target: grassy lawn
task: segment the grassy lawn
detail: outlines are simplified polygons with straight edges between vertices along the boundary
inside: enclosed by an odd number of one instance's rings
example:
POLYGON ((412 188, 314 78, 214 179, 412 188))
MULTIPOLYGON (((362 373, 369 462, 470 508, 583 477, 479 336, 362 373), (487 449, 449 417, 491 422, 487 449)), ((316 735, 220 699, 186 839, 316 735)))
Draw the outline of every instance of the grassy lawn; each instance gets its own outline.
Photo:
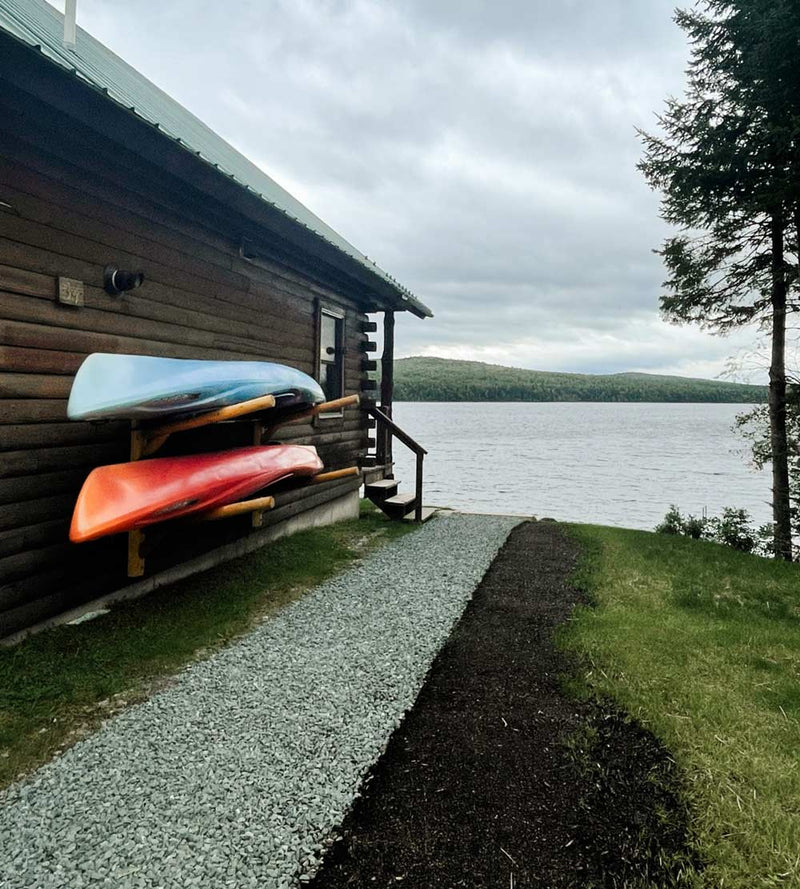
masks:
POLYGON ((583 653, 588 665, 586 680, 592 693, 610 696, 663 740, 686 775, 688 800, 694 814, 697 848, 707 864, 696 885, 737 889, 800 885, 800 568, 741 554, 719 545, 663 535, 591 526, 568 526, 585 552, 576 580, 596 604, 579 610, 563 635, 564 644, 583 653))
POLYGON ((415 529, 415 525, 390 522, 370 506, 362 507, 362 518, 304 532, 277 541, 257 552, 155 592, 142 599, 115 607, 109 614, 83 624, 67 626, 34 636, 13 649, 0 649, 0 788, 50 757, 94 728, 104 717, 148 695, 188 662, 210 653, 377 546, 415 529))

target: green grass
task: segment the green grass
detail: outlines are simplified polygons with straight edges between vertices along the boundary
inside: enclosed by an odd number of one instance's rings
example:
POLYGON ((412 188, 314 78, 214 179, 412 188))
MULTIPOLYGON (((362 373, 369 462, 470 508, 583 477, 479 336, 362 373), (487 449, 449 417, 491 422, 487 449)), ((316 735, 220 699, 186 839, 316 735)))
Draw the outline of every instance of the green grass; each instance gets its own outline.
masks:
POLYGON ((696 848, 706 863, 697 885, 733 889, 800 885, 800 568, 742 554, 720 545, 664 535, 590 526, 569 526, 585 552, 576 579, 595 604, 579 610, 562 635, 562 642, 586 657, 588 689, 595 695, 608 695, 662 739, 684 772, 694 823, 696 848))
POLYGON ((388 521, 370 505, 362 508, 362 518, 299 533, 280 540, 255 553, 157 591, 138 601, 118 606, 101 618, 71 627, 66 626, 34 636, 13 649, 0 649, 0 788, 92 730, 105 716, 149 695, 187 663, 210 653, 380 544, 413 530, 416 526, 388 521))

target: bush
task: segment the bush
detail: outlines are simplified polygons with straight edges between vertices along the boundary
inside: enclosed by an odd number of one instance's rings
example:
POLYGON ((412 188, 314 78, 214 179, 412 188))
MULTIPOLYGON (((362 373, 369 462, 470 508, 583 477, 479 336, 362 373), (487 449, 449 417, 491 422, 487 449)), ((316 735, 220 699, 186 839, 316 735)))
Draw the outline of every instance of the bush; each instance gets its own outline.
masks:
POLYGON ((708 522, 707 518, 703 517, 698 518, 690 514, 685 519, 683 527, 683 533, 688 536, 694 539, 700 539, 704 536, 708 522))
POLYGON ((772 523, 766 523, 758 528, 756 532, 757 541, 756 552, 764 556, 775 557, 774 536, 774 527, 772 523))
POLYGON ((672 504, 661 523, 654 529, 659 533, 688 536, 697 539, 702 538, 708 521, 705 517, 699 518, 690 514, 684 518, 677 506, 672 504))
POLYGON ((772 529, 770 525, 766 525, 754 530, 750 524, 751 519, 746 510, 729 507, 724 508, 721 516, 708 518, 694 516, 690 514, 684 517, 676 505, 671 505, 664 518, 655 530, 660 533, 679 535, 716 542, 744 552, 767 556, 772 555, 772 529))
POLYGON ((753 552, 756 547, 757 541, 756 533, 750 526, 750 516, 745 510, 726 507, 723 511, 722 516, 709 519, 707 525, 706 538, 729 546, 743 552, 753 552))
POLYGON ((660 524, 656 526, 655 531, 660 533, 676 535, 684 533, 684 521, 679 509, 676 505, 671 505, 664 518, 660 524))

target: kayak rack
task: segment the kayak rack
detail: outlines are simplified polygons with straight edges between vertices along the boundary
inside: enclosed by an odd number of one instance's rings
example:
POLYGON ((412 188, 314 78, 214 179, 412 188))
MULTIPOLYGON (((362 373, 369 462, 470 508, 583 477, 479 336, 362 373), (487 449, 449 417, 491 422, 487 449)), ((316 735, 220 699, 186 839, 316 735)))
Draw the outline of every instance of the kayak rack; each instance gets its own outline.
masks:
MULTIPOLYGON (((265 496, 222 506, 197 517, 197 521, 216 521, 248 513, 252 514, 254 526, 260 527, 263 513, 274 508, 276 504, 275 497, 265 496), (254 524, 258 516, 258 525, 254 524)), ((144 574, 145 564, 142 548, 145 538, 145 529, 134 529, 128 533, 128 577, 139 577, 144 574)), ((360 475, 361 470, 355 466, 319 474, 309 479, 306 485, 314 485, 360 475)))
MULTIPOLYGON (((159 450, 172 434, 222 422, 234 420, 275 407, 276 401, 274 395, 268 395, 185 419, 150 427, 140 426, 134 421, 131 432, 130 461, 136 461, 149 457, 159 450)), ((253 528, 262 527, 263 513, 275 507, 275 497, 265 496, 222 506, 198 517, 200 521, 214 521, 249 513, 253 528)), ((312 418, 322 413, 360 403, 358 394, 322 403, 306 410, 291 414, 267 427, 268 440, 280 426, 312 418)), ((144 529, 134 529, 128 533, 128 556, 127 573, 129 578, 142 577, 145 570, 145 559, 142 551, 145 538, 144 529)), ((360 475, 359 467, 349 467, 318 474, 308 480, 307 484, 318 484, 343 478, 360 475)), ((260 419, 254 422, 253 445, 261 445, 265 436, 265 422, 260 419)))
POLYGON ((342 409, 345 407, 359 404, 361 397, 357 394, 353 394, 345 397, 322 403, 306 410, 290 415, 282 419, 268 427, 266 437, 268 439, 272 438, 275 431, 281 426, 299 422, 318 416, 319 414, 342 409))
MULTIPOLYGON (((252 413, 272 408, 277 404, 274 396, 268 395, 185 419, 152 427, 135 426, 132 430, 131 451, 131 460, 137 460, 152 455, 159 450, 172 434, 239 418, 252 413)), ((323 403, 297 413, 291 414, 268 427, 268 439, 281 426, 315 417, 321 413, 337 410, 359 403, 359 396, 356 394, 323 403)), ((262 438, 264 427, 263 421, 260 425, 262 438)), ((259 439, 255 444, 262 443, 259 439)))
POLYGON ((162 447, 170 435, 178 432, 195 429, 225 421, 236 419, 242 416, 274 407, 277 401, 273 395, 267 395, 185 419, 149 428, 145 427, 136 427, 132 430, 131 453, 131 461, 150 456, 162 447))
MULTIPOLYGON (((275 498, 270 495, 223 506, 199 516, 198 521, 214 521, 251 512, 261 512, 271 510, 275 505, 275 498)), ((307 485, 313 485, 348 477, 354 477, 360 475, 360 470, 357 466, 336 470, 325 473, 321 473, 309 479, 307 485)))

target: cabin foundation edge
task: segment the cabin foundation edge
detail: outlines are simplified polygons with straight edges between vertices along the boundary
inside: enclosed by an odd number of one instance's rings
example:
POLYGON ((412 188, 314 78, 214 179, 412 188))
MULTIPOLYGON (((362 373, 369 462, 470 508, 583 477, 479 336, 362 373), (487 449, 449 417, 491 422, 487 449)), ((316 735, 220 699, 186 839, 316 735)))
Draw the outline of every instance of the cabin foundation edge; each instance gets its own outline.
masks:
POLYGON ((207 552, 195 558, 130 585, 123 587, 0 639, 0 647, 10 647, 37 633, 75 621, 91 612, 103 610, 116 603, 138 599, 164 586, 175 583, 236 558, 249 554, 276 540, 310 528, 320 527, 359 517, 360 492, 358 487, 337 498, 306 510, 264 530, 207 552))

